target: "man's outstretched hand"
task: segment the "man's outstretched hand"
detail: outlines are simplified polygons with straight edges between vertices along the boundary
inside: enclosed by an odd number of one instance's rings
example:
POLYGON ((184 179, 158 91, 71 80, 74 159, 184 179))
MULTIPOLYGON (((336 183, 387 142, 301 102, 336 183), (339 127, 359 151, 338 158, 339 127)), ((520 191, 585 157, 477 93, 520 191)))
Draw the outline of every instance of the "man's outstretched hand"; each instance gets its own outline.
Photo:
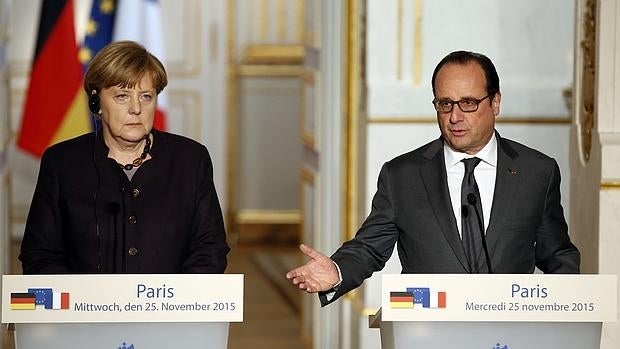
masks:
POLYGON ((311 293, 331 290, 340 280, 337 268, 334 263, 330 258, 306 245, 300 244, 300 250, 311 259, 304 265, 290 271, 286 274, 286 278, 290 280, 302 290, 311 293))

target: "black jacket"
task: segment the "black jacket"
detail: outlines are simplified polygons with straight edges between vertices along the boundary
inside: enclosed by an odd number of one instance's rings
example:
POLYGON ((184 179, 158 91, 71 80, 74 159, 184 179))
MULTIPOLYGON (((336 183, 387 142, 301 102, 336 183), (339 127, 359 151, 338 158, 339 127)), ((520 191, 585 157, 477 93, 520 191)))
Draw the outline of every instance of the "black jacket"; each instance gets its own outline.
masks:
MULTIPOLYGON (((381 270, 391 255, 396 242, 403 273, 469 273, 464 250, 458 230, 450 199, 443 153, 443 141, 438 139, 418 149, 395 158, 384 165, 379 176, 378 188, 373 200, 371 212, 353 240, 347 242, 331 257, 340 267, 343 279, 334 296, 328 302, 325 292, 319 295, 324 306, 358 286, 375 271, 381 270)), ((560 172, 555 160, 535 150, 510 140, 502 138, 496 133, 498 144, 496 181, 490 219, 486 232, 486 240, 494 273, 532 273, 536 266, 545 273, 579 273, 580 253, 570 241, 560 199, 560 172)), ((481 265, 484 256, 480 253, 481 265)))
POLYGON ((223 273, 227 263, 226 256, 229 250, 226 239, 221 210, 212 179, 213 173, 212 163, 206 147, 185 137, 153 130, 152 158, 141 165, 130 181, 114 160, 107 157, 108 149, 100 132, 87 134, 52 146, 43 153, 39 175, 26 225, 20 256, 25 274, 110 273, 223 273))

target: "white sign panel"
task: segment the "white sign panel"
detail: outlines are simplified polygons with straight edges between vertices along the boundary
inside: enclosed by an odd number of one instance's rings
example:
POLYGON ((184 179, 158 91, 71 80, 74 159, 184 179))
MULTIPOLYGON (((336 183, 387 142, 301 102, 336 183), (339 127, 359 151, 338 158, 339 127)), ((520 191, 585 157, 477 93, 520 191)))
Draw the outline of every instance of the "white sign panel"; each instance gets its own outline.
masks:
POLYGON ((397 275, 383 275, 382 292, 382 321, 467 321, 590 322, 612 322, 617 320, 617 276, 613 275, 490 274, 402 274, 397 275))
POLYGON ((182 274, 166 275, 124 274, 120 275, 6 275, 2 276, 2 323, 49 323, 112 322, 243 322, 243 275, 235 274, 182 274))

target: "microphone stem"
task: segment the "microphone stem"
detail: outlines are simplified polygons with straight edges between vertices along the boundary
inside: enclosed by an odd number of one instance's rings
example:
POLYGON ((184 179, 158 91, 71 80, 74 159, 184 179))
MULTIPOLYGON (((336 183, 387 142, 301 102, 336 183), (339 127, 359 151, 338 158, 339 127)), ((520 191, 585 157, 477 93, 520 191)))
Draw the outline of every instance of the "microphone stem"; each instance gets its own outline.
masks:
POLYGON ((121 198, 122 207, 122 226, 121 249, 121 271, 122 273, 126 273, 126 226, 125 222, 127 218, 126 217, 126 213, 125 194, 126 190, 123 186, 122 195, 122 200, 121 198))

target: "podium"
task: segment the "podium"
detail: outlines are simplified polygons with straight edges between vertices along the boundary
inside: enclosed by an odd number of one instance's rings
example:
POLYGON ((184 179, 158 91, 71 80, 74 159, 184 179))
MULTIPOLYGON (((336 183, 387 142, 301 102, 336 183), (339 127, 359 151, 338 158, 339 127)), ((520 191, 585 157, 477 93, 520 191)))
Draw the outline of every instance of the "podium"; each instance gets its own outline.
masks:
POLYGON ((45 348, 93 348, 122 349, 159 348, 227 348, 229 322, 243 322, 243 275, 231 274, 124 275, 57 275, 35 276, 5 275, 2 279, 2 320, 15 330, 16 349, 45 348))
POLYGON ((602 323, 617 321, 617 275, 560 275, 486 274, 470 275, 435 274, 421 275, 404 274, 400 275, 384 275, 382 285, 382 308, 369 318, 369 327, 380 329, 382 349, 417 348, 479 348, 500 349, 533 348, 600 349, 602 323))

